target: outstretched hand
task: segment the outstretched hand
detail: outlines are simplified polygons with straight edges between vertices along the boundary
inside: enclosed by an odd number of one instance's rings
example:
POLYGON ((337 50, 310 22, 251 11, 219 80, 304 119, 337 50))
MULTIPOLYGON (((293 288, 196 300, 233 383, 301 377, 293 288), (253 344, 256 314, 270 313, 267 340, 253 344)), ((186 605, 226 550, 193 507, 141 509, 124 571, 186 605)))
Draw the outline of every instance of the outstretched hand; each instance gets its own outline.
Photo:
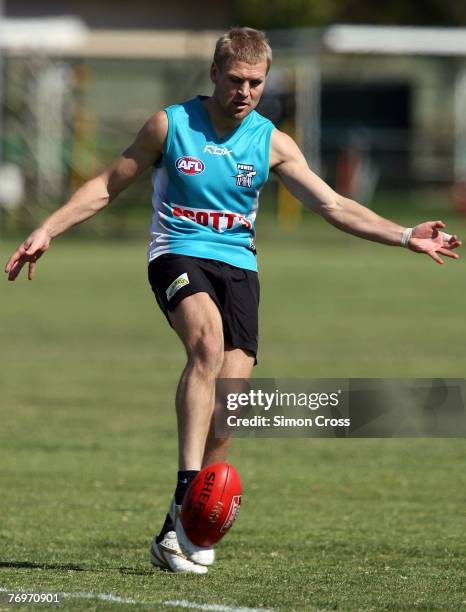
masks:
POLYGON ((450 235, 442 231, 445 226, 444 222, 440 221, 430 221, 422 223, 414 227, 407 247, 416 252, 426 254, 440 264, 445 263, 439 255, 443 255, 457 260, 460 256, 452 251, 463 244, 458 239, 456 235, 450 235))
POLYGON ((39 228, 30 234, 30 235, 18 248, 11 256, 6 264, 5 271, 8 275, 8 281, 14 281, 17 277, 26 263, 29 263, 28 272, 28 279, 32 280, 34 276, 37 261, 49 247, 51 239, 48 233, 43 229, 39 228))

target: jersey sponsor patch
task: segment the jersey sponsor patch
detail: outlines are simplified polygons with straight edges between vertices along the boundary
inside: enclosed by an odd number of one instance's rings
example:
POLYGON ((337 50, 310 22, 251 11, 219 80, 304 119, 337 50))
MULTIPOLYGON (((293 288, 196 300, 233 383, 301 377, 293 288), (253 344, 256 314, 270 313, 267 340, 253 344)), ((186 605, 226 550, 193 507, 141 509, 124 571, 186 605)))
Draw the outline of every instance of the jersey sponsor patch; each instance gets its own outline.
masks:
POLYGON ((205 168, 205 164, 200 160, 194 157, 188 156, 182 156, 177 159, 175 163, 177 170, 182 173, 188 175, 192 175, 199 174, 203 172, 205 168))
POLYGON ((249 230, 252 229, 252 224, 256 214, 249 215, 249 217, 226 210, 221 211, 217 211, 209 209, 196 209, 178 205, 172 205, 173 216, 177 218, 187 219, 196 223, 213 229, 221 233, 239 226, 245 227, 249 230))
POLYGON ((190 282, 189 278, 187 273, 183 273, 174 280, 166 290, 166 295, 168 302, 175 295, 177 291, 190 282))
POLYGON ((247 164, 242 164, 238 163, 237 168, 238 172, 235 176, 236 180, 236 185, 240 187, 251 187, 253 178, 257 174, 253 165, 247 164))

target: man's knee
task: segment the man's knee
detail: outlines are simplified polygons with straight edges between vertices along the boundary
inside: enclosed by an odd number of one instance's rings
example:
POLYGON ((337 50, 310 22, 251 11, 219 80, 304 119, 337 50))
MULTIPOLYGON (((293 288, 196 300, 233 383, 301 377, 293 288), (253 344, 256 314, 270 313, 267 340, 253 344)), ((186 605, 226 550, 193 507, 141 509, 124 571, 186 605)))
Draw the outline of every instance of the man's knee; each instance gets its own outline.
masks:
POLYGON ((205 370, 206 374, 217 376, 223 364, 224 352, 223 337, 221 333, 216 333, 212 332, 203 333, 199 335, 188 350, 188 359, 191 364, 196 367, 205 370))
POLYGON ((180 302, 169 318, 185 346, 188 358, 188 363, 197 367, 205 369, 210 373, 217 375, 223 363, 224 353, 223 326, 221 316, 217 306, 210 296, 205 293, 201 292, 189 296, 180 302))

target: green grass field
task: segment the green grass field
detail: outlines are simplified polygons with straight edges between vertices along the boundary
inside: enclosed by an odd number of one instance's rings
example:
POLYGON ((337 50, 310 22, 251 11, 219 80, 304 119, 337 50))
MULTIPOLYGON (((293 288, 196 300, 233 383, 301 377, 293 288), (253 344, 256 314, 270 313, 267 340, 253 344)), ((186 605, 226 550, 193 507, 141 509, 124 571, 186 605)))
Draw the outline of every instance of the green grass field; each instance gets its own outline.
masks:
MULTIPOLYGON (((231 458, 243 478, 244 498, 239 520, 218 548, 218 562, 205 577, 173 575, 153 570, 147 561, 151 534, 159 527, 172 492, 176 467, 174 389, 184 358, 181 346, 157 309, 146 280, 144 242, 98 242, 59 239, 39 263, 36 281, 1 285, 0 452, 1 502, 0 535, 0 588, 10 591, 68 593, 61 608, 91 610, 181 610, 178 601, 190 602, 195 609, 258 608, 281 610, 466 610, 465 573, 466 456, 464 439, 236 439, 231 458), (122 601, 98 599, 108 593, 122 601)), ((297 233, 283 236, 268 230, 259 242, 261 269, 261 346, 256 377, 465 377, 465 260, 440 267, 422 256, 353 239, 315 222, 306 222, 297 233)), ((10 242, 0 248, 4 261, 14 245, 10 242)))

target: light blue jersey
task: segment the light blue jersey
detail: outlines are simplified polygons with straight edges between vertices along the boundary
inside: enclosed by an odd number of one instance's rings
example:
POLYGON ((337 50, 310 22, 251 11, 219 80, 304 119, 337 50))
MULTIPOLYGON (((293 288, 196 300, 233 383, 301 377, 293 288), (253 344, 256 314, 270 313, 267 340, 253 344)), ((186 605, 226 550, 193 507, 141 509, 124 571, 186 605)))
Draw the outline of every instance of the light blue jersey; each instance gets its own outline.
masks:
POLYGON ((218 260, 244 269, 257 270, 255 251, 255 223, 260 189, 268 178, 270 140, 273 124, 253 110, 238 127, 222 138, 218 138, 199 96, 182 104, 170 106, 166 110, 168 121, 168 135, 162 159, 153 169, 153 213, 151 229, 152 238, 148 251, 149 262, 163 254, 172 253, 218 260))

